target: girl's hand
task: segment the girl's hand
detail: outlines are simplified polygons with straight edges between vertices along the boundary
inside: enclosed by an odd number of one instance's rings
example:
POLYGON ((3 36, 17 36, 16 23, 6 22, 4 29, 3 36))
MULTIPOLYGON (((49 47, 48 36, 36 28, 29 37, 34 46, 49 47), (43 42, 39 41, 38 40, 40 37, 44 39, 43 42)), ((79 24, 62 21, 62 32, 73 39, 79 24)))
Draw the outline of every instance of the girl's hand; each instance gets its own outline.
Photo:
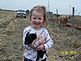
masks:
POLYGON ((41 50, 45 49, 45 48, 44 44, 42 44, 36 48, 38 49, 36 50, 41 50))

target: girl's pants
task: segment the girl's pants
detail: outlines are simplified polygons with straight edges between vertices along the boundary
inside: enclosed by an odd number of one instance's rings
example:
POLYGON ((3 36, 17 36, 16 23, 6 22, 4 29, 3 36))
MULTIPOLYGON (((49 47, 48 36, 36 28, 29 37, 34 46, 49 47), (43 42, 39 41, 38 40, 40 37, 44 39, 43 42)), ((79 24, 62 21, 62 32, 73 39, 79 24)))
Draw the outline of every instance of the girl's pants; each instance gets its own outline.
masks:
MULTIPOLYGON (((33 61, 29 59, 28 59, 24 57, 24 61, 33 61)), ((46 57, 45 59, 41 60, 42 61, 46 61, 46 57)), ((38 61, 38 60, 37 59, 37 61, 38 61)))

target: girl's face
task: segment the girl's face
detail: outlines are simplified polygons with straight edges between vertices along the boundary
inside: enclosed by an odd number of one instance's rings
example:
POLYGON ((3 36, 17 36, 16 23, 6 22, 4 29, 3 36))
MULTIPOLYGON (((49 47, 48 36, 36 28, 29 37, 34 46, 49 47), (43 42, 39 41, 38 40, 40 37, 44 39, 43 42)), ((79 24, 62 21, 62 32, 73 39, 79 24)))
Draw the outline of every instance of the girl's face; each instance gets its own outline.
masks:
POLYGON ((38 29, 42 27, 40 26, 42 26, 44 21, 44 17, 43 12, 39 12, 35 10, 32 12, 32 15, 30 19, 31 19, 31 23, 33 27, 33 28, 38 29))

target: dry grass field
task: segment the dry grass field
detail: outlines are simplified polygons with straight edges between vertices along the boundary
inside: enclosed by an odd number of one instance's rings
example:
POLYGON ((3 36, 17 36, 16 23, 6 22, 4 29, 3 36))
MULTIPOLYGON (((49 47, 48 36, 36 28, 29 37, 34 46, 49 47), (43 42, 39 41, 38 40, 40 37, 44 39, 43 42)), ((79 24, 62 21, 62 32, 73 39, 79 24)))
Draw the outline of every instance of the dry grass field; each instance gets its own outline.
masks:
MULTIPOLYGON (((15 18, 16 14, 15 12, 5 11, 0 11, 0 61, 23 61, 23 50, 21 50, 22 42, 22 34, 23 30, 25 27, 30 25, 29 20, 24 18, 15 18)), ((47 50, 48 58, 47 56, 48 61, 80 61, 81 59, 81 31, 74 28, 64 27, 60 27, 58 24, 52 23, 49 21, 48 20, 48 24, 47 28, 54 42, 54 43, 53 47, 47 50)), ((74 17, 76 18, 71 18, 69 21, 69 22, 76 23, 75 21, 73 22, 72 20, 77 20, 77 23, 78 21, 80 25, 81 23, 81 17, 74 17)))

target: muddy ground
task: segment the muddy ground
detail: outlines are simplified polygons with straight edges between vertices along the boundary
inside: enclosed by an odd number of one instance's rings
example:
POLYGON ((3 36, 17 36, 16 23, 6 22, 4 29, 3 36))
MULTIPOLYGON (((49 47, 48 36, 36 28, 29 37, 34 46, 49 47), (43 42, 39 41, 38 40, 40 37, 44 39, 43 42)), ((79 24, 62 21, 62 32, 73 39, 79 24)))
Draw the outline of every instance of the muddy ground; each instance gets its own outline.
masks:
MULTIPOLYGON (((30 25, 29 20, 24 18, 15 18, 16 14, 15 12, 4 11, 0 11, 0 61, 23 61, 23 50, 21 50, 22 42, 22 34, 23 30, 25 27, 30 25)), ((58 24, 52 23, 49 21, 48 20, 48 24, 47 28, 54 42, 54 44, 52 48, 48 49, 47 53, 48 55, 48 61, 80 61, 81 59, 81 31, 78 30, 74 28, 62 27, 61 28, 58 24)))

